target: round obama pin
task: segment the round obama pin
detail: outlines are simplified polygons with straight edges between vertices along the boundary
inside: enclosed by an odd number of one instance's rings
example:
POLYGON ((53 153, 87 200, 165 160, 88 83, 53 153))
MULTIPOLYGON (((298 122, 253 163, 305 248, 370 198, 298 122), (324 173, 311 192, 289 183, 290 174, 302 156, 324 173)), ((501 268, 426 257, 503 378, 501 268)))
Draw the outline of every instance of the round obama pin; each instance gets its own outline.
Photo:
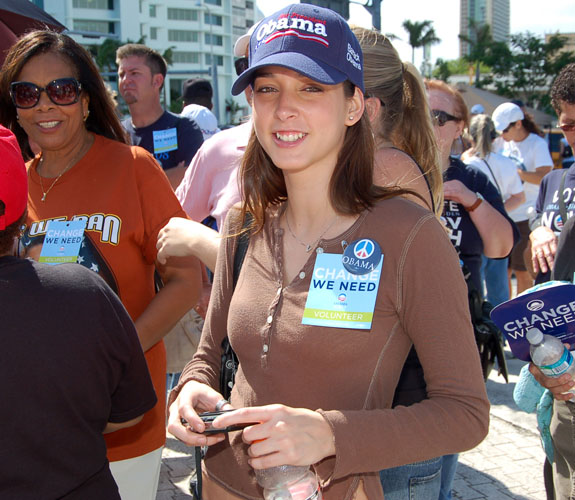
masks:
POLYGON ((348 272, 357 275, 367 274, 375 270, 381 261, 382 253, 380 246, 374 240, 366 238, 354 241, 347 246, 342 257, 342 261, 343 265, 348 272))

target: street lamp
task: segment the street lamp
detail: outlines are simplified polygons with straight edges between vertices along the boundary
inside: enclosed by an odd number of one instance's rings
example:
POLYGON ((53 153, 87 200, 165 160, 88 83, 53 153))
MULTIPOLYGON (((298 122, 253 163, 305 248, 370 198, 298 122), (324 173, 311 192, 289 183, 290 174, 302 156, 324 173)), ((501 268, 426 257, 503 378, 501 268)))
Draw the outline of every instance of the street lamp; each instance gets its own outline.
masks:
MULTIPOLYGON (((196 7, 202 7, 206 10, 208 15, 210 19, 209 25, 210 41, 210 53, 211 63, 210 74, 212 78, 212 83, 214 96, 213 100, 215 116, 217 117, 218 121, 220 120, 219 111, 219 91, 218 87, 217 64, 214 56, 213 37, 212 16, 211 11, 207 5, 201 0, 196 0, 196 7)), ((202 23, 202 27, 204 27, 205 23, 205 15, 202 23)), ((203 68, 203 62, 202 65, 203 68)))

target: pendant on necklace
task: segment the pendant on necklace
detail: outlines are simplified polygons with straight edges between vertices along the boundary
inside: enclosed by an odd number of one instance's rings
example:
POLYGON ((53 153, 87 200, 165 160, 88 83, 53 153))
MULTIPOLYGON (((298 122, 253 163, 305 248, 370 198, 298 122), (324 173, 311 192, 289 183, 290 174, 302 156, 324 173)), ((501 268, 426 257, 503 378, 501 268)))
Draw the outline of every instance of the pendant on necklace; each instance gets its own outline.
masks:
POLYGON ((306 252, 308 253, 312 250, 312 246, 308 244, 306 247, 306 252))
POLYGON ((47 193, 44 193, 41 199, 42 202, 45 202, 46 197, 47 193))

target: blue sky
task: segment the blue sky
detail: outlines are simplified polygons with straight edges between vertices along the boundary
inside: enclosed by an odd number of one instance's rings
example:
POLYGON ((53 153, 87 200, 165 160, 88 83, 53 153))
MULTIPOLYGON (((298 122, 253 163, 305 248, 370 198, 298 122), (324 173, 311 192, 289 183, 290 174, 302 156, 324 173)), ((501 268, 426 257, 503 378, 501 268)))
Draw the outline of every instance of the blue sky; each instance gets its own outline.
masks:
MULTIPOLYGON (((382 32, 392 33, 403 39, 407 38, 401 24, 406 18, 413 21, 432 20, 437 33, 442 42, 432 47, 431 57, 432 63, 439 57, 446 59, 456 59, 459 55, 458 35, 459 29, 459 0, 441 0, 437 1, 421 0, 383 0, 381 5, 382 15, 382 32)), ((575 0, 510 0, 511 18, 511 33, 528 31, 538 34, 553 33, 558 30, 562 32, 575 32, 575 0)), ((350 4, 350 22, 367 27, 371 27, 371 17, 361 5, 350 4)), ((300 2, 289 0, 257 0, 257 5, 266 16, 287 5, 300 2)), ((403 40, 395 40, 394 45, 404 60, 411 60, 411 47, 403 40)), ((417 50, 415 63, 419 67, 423 50, 417 50)))

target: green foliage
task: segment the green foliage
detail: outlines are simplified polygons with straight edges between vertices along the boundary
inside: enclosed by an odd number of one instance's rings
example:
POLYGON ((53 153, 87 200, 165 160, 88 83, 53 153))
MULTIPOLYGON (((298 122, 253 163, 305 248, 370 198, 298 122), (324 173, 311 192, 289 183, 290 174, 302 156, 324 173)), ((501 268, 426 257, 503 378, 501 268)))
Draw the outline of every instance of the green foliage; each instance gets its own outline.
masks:
POLYGON ((502 96, 522 99, 528 106, 551 113, 548 94, 552 80, 565 65, 575 61, 575 53, 562 51, 567 39, 559 34, 551 36, 547 42, 544 37, 525 32, 511 35, 509 45, 503 42, 496 42, 491 39, 490 31, 481 26, 476 29, 475 36, 459 36, 472 45, 469 56, 455 60, 445 61, 438 59, 433 73, 434 77, 444 79, 453 74, 468 74, 470 64, 475 65, 480 62, 480 74, 476 73, 476 87, 484 87, 489 86, 502 96))
POLYGON ((469 64, 475 67, 475 86, 481 88, 481 65, 486 63, 490 56, 490 49, 494 43, 492 38, 491 29, 488 24, 480 24, 469 18, 469 24, 470 36, 462 35, 458 37, 469 44, 470 48, 469 53, 463 57, 469 64))
POLYGON ((414 59, 415 49, 418 48, 439 43, 441 41, 437 36, 431 20, 420 21, 422 22, 416 21, 405 20, 402 25, 409 35, 408 43, 412 46, 412 63, 414 63, 414 59))
POLYGON ((498 93, 512 97, 520 97, 528 106, 545 110, 547 102, 542 97, 548 93, 552 79, 562 67, 571 62, 575 62, 575 53, 571 52, 559 53, 565 44, 566 38, 557 34, 552 36, 547 42, 541 37, 528 32, 511 35, 511 48, 506 51, 501 48, 492 62, 493 81, 498 93))
POLYGON ((453 74, 450 69, 450 61, 446 61, 440 58, 436 60, 435 66, 432 73, 432 78, 437 79, 447 82, 450 76, 453 74))

